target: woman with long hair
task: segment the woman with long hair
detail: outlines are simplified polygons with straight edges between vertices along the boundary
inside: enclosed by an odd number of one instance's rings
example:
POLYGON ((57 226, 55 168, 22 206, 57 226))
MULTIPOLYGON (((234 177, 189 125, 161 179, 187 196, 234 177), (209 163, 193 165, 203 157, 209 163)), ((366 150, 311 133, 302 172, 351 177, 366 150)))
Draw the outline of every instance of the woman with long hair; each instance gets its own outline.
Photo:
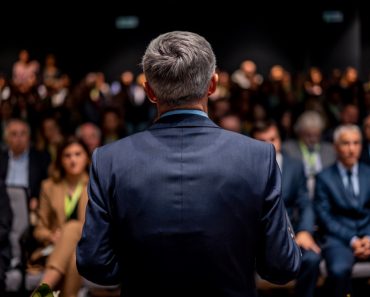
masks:
POLYGON ((90 161, 88 150, 82 142, 76 139, 69 139, 58 148, 56 160, 52 172, 52 177, 43 182, 40 196, 39 219, 33 234, 37 240, 43 244, 45 248, 51 252, 47 259, 45 272, 41 282, 48 284, 52 289, 61 288, 61 297, 65 296, 72 297, 77 296, 81 283, 81 278, 77 272, 75 251, 77 243, 81 236, 82 226, 84 222, 85 210, 88 198, 87 193, 88 174, 87 173, 90 161))

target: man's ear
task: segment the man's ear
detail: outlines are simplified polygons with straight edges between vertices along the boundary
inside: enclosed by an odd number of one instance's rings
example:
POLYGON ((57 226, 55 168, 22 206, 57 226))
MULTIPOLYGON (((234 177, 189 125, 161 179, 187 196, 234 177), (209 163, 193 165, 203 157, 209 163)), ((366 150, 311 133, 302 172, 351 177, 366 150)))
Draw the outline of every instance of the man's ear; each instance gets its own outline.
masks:
POLYGON ((155 104, 159 101, 158 100, 154 93, 153 89, 151 87, 147 81, 145 83, 144 81, 144 86, 143 86, 146 93, 150 101, 151 102, 155 104))
POLYGON ((214 73, 211 79, 209 86, 207 95, 209 96, 215 92, 216 90, 218 79, 218 74, 216 73, 214 73))

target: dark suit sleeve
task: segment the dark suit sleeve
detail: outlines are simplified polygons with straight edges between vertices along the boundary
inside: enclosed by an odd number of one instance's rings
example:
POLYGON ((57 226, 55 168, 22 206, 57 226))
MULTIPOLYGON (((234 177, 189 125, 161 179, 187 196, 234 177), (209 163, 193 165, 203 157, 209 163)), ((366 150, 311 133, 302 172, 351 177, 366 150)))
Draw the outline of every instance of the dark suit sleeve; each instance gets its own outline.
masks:
POLYGON ((274 150, 271 145, 271 150, 269 158, 270 162, 270 166, 268 174, 261 226, 261 238, 259 242, 257 258, 256 261, 257 271, 261 277, 273 283, 282 284, 287 282, 295 278, 299 272, 301 261, 301 253, 299 247, 295 244, 293 229, 291 225, 281 197, 281 179, 280 172, 276 163, 275 154, 274 150))
POLYGON ((314 231, 314 213, 311 201, 308 195, 307 184, 306 177, 305 176, 303 164, 299 161, 299 166, 297 166, 297 189, 296 206, 298 209, 299 214, 298 221, 295 232, 303 231, 307 231, 312 234, 314 231))
POLYGON ((8 242, 8 238, 11 227, 12 221, 12 213, 10 205, 9 198, 7 194, 4 182, 0 179, 0 246, 4 245, 2 244, 8 242))
POLYGON ((337 221, 337 220, 332 214, 329 196, 329 191, 320 173, 316 178, 315 193, 314 208, 319 222, 321 227, 322 225, 325 230, 325 232, 338 238, 342 239, 345 243, 349 245, 351 240, 356 234, 352 230, 348 228, 344 225, 337 221))
POLYGON ((119 266, 113 243, 111 216, 109 209, 109 196, 107 187, 104 183, 103 176, 108 174, 104 163, 99 163, 99 151, 95 150, 92 159, 93 160, 90 171, 90 179, 88 188, 89 200, 87 205, 85 223, 83 228, 82 235, 77 248, 77 267, 80 274, 87 279, 95 283, 105 285, 112 285, 120 283, 119 274, 119 266))

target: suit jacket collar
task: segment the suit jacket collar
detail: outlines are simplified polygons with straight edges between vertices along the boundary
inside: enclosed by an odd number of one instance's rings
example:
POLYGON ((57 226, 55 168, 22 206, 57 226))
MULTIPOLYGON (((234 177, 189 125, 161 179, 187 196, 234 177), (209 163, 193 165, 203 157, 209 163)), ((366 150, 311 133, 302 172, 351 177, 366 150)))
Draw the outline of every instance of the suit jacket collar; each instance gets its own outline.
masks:
POLYGON ((367 193, 366 189, 368 188, 369 183, 368 176, 366 176, 363 172, 363 166, 360 162, 359 165, 358 169, 359 187, 359 195, 360 207, 362 207, 367 199, 369 199, 370 198, 366 197, 367 193))
MULTIPOLYGON (((359 185, 359 194, 357 198, 358 200, 359 198, 359 203, 355 205, 352 202, 345 198, 348 204, 350 204, 353 208, 357 208, 359 207, 361 208, 367 197, 366 196, 366 189, 368 186, 368 177, 363 174, 362 169, 363 169, 361 163, 359 163, 358 171, 359 185)), ((334 180, 333 181, 334 184, 339 185, 339 188, 337 188, 341 196, 345 193, 346 193, 346 190, 343 183, 341 175, 338 168, 337 164, 333 164, 331 167, 332 172, 334 180)))
POLYGON ((355 208, 355 206, 351 201, 350 202, 346 196, 346 190, 338 167, 337 164, 333 164, 331 167, 331 171, 333 178, 332 177, 333 183, 339 187, 335 187, 336 191, 338 191, 337 194, 338 195, 348 204, 355 208))
POLYGON ((188 127, 202 127, 221 128, 216 125, 213 121, 206 117, 194 114, 178 114, 174 115, 169 115, 161 118, 156 121, 148 130, 159 129, 171 128, 188 127))

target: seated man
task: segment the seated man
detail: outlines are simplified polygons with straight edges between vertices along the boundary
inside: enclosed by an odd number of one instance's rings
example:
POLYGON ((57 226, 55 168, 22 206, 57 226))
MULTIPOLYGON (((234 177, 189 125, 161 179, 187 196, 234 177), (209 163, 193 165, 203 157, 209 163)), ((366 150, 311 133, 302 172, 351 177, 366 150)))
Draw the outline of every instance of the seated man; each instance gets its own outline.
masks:
POLYGON ((319 222, 320 229, 323 233, 323 255, 327 264, 328 278, 331 283, 334 296, 346 296, 351 293, 351 277, 352 267, 356 260, 369 260, 370 254, 370 185, 369 180, 370 168, 359 161, 361 150, 361 131, 356 125, 341 125, 334 131, 334 142, 337 153, 337 163, 323 170, 316 178, 315 200, 314 204, 319 222))
POLYGON ((7 188, 17 188, 26 191, 25 200, 18 203, 10 197, 11 206, 14 217, 11 240, 12 257, 11 264, 11 268, 18 268, 22 261, 22 248, 19 241, 21 236, 27 229, 29 225, 29 219, 33 224, 36 216, 28 216, 29 214, 34 213, 37 207, 41 181, 47 177, 47 171, 50 160, 49 156, 45 152, 40 152, 31 147, 30 134, 30 128, 28 124, 20 119, 11 119, 6 125, 4 134, 7 145, 7 150, 0 153, 0 179, 3 179, 7 188))
POLYGON ((307 181, 307 185, 309 193, 309 197, 312 199, 314 194, 315 182, 315 175, 321 171, 324 168, 331 165, 335 162, 335 153, 331 143, 322 141, 322 133, 325 126, 324 120, 318 112, 309 110, 301 114, 298 118, 294 128, 298 138, 297 140, 288 140, 283 144, 283 148, 287 155, 302 160, 305 170, 307 181))
POLYGON ((271 122, 262 122, 255 124, 250 135, 256 139, 268 142, 274 145, 276 152, 276 158, 279 166, 282 172, 282 196, 289 216, 296 234, 296 243, 300 246, 302 253, 302 263, 300 273, 298 276, 296 286, 296 295, 302 297, 313 297, 319 273, 319 265, 321 258, 320 249, 314 240, 312 234, 314 230, 314 216, 306 185, 306 181, 303 164, 301 161, 292 158, 281 151, 281 140, 278 129, 275 123, 271 122))

